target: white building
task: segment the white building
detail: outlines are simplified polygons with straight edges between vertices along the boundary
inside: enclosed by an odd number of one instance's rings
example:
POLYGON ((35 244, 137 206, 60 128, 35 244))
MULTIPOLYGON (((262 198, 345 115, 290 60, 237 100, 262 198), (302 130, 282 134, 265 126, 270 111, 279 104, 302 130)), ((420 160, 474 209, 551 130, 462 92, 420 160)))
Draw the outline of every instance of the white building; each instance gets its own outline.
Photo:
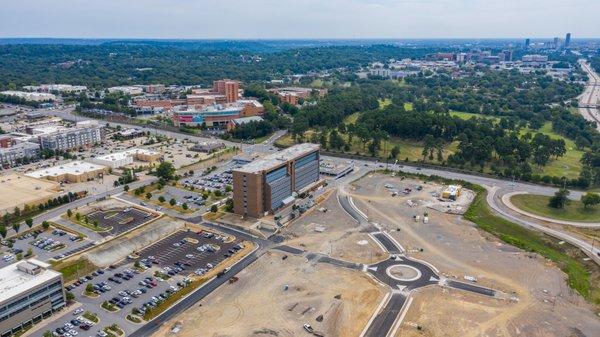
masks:
POLYGON ((51 269, 49 264, 33 259, 14 263, 0 269, 0 336, 10 336, 48 317, 65 306, 66 302, 61 274, 51 269))
POLYGON ((124 151, 98 156, 92 159, 93 162, 102 165, 114 168, 122 167, 133 164, 134 161, 153 162, 157 161, 163 156, 158 152, 154 151, 145 149, 132 149, 124 151))
POLYGON ((136 86, 118 86, 116 87, 112 87, 107 89, 109 93, 114 93, 118 92, 124 94, 132 96, 136 95, 140 95, 143 94, 143 88, 136 86))
POLYGON ((0 94, 2 95, 18 97, 24 99, 28 101, 40 102, 51 101, 56 101, 56 96, 52 94, 46 93, 29 92, 19 91, 2 91, 0 94))
POLYGON ((55 92, 64 93, 79 93, 87 91, 87 86, 75 86, 68 84, 44 84, 37 86, 25 86, 23 87, 25 90, 49 93, 55 92))

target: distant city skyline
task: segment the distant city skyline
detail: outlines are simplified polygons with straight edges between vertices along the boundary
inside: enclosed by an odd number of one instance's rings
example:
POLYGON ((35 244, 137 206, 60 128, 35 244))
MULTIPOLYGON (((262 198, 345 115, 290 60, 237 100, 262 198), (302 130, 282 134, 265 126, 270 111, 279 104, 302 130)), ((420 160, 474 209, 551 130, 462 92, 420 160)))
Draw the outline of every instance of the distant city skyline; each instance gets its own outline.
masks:
POLYGON ((411 38, 542 38, 563 37, 570 31, 574 39, 600 37, 600 26, 597 15, 600 11, 600 2, 592 0, 528 0, 357 0, 251 0, 245 1, 191 0, 104 0, 100 1, 68 0, 47 1, 37 0, 23 0, 16 2, 4 2, 0 14, 0 38, 21 37, 92 38, 223 39, 296 39, 411 38))

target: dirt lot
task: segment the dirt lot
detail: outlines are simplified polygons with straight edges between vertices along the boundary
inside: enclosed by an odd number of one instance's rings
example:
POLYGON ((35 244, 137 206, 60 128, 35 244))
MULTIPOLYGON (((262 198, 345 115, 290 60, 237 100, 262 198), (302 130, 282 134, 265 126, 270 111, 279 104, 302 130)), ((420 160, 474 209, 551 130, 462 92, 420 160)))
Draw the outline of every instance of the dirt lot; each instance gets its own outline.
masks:
POLYGON ((333 193, 316 208, 326 208, 326 213, 315 209, 289 225, 282 233, 287 239, 285 243, 311 252, 329 254, 335 258, 358 263, 372 263, 388 257, 368 234, 363 232, 356 222, 344 212, 338 202, 336 194, 333 193))
POLYGON ((591 306, 567 286, 564 273, 551 263, 536 255, 520 251, 480 231, 470 222, 463 220, 461 216, 439 212, 425 206, 433 191, 438 189, 439 185, 378 175, 371 175, 360 180, 347 190, 354 194, 355 202, 372 220, 383 224, 411 255, 429 262, 436 266, 445 277, 463 279, 464 275, 477 276, 479 284, 497 289, 517 298, 516 302, 496 300, 452 290, 443 294, 439 287, 419 291, 414 296, 415 300, 398 335, 406 336, 596 336, 600 328, 600 319, 594 316, 591 306), (423 191, 408 196, 392 197, 385 187, 386 182, 401 187, 407 184, 422 184, 423 191), (415 222, 412 215, 425 213, 429 214, 429 223, 415 222), (422 200, 418 205, 410 207, 405 199, 422 200), (418 331, 410 322, 421 325, 424 330, 418 331))
POLYGON ((358 336, 383 297, 385 292, 373 280, 361 273, 322 264, 307 264, 302 257, 291 256, 282 261, 283 253, 269 252, 239 274, 239 281, 233 284, 226 284, 201 301, 198 305, 171 321, 167 321, 154 336, 179 336, 183 337, 210 336, 307 336, 301 325, 308 323, 326 336, 358 336), (177 322, 181 322, 181 331, 175 335, 169 331, 177 322), (323 315, 322 323, 315 321, 319 315, 323 315), (285 285, 289 286, 289 290, 284 290, 285 285), (338 295, 342 296, 338 299, 334 298, 338 295))

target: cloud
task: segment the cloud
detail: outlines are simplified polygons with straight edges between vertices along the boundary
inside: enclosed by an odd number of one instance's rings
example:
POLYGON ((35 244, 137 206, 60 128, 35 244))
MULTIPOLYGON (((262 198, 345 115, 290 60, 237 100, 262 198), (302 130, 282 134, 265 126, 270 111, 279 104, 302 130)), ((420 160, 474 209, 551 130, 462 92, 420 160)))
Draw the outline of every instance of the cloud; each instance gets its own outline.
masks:
POLYGON ((85 37, 108 38, 378 38, 508 37, 540 36, 547 37, 562 35, 569 30, 576 37, 600 37, 600 26, 597 22, 597 15, 600 11, 600 2, 592 0, 390 0, 150 0, 60 0, 56 1, 34 0, 5 1, 0 15, 0 37, 85 37))

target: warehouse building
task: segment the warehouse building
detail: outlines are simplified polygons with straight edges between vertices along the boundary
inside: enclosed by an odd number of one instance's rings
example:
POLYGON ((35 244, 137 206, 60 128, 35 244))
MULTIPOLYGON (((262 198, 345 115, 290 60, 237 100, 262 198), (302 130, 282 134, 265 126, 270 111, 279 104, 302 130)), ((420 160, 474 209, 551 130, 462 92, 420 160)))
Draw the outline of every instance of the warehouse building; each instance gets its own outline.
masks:
POLYGON ((52 181, 74 183, 89 181, 108 173, 109 169, 107 166, 99 165, 81 161, 73 161, 73 162, 39 170, 25 174, 27 176, 39 179, 47 179, 52 181))
POLYGON ((61 274, 50 269, 50 265, 34 259, 15 263, 0 269, 0 336, 4 337, 13 335, 35 324, 48 317, 65 306, 66 302, 61 274))
POLYGON ((319 180, 319 144, 299 144, 257 160, 233 170, 234 213, 259 219, 268 213, 272 213, 294 202, 294 193, 300 193, 319 180))
POLYGON ((91 160, 97 164, 114 168, 122 167, 133 164, 135 160, 136 161, 152 163, 157 162, 163 157, 159 152, 145 149, 131 149, 122 152, 112 153, 95 157, 91 160))

